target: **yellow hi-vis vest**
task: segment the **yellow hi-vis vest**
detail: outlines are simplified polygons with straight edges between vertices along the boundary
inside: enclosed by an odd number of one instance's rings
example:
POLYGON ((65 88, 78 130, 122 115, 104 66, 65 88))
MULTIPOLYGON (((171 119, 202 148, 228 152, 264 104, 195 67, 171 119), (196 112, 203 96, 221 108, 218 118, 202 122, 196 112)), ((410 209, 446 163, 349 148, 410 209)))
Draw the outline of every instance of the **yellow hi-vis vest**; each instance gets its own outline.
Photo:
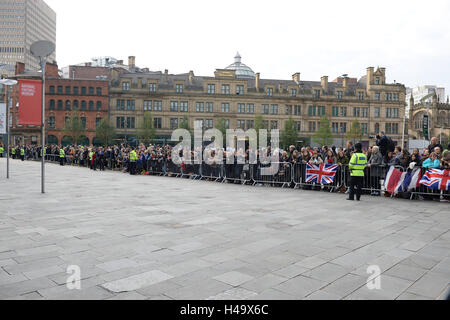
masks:
POLYGON ((21 148, 20 151, 21 156, 24 156, 25 155, 25 151, 24 148, 21 148))
POLYGON ((362 177, 364 177, 364 169, 366 168, 367 164, 367 157, 362 153, 354 153, 351 159, 349 166, 349 168, 351 172, 351 176, 362 177))
POLYGON ((59 154, 60 152, 60 158, 64 158, 65 157, 65 153, 64 149, 60 149, 59 154))
POLYGON ((2 147, 0 147, 0 154, 3 154, 4 150, 4 148, 2 147))
POLYGON ((92 161, 92 158, 94 154, 92 151, 89 153, 89 160, 92 161))
POLYGON ((11 153, 11 154, 15 155, 16 153, 16 152, 15 148, 12 148, 11 153))
POLYGON ((130 152, 130 161, 132 162, 136 162, 137 160, 137 155, 135 151, 134 150, 130 152))

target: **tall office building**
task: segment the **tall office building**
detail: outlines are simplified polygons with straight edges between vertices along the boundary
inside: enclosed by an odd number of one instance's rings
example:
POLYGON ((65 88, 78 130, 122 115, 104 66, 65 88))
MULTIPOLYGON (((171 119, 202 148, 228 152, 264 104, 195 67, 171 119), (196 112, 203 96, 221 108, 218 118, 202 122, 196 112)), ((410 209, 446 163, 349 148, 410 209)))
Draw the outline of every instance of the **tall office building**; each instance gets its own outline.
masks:
MULTIPOLYGON (((14 67, 16 62, 24 62, 27 69, 39 70, 39 64, 36 58, 31 55, 30 50, 31 44, 39 40, 47 40, 56 43, 56 13, 42 0, 0 0, 0 73, 10 75, 14 74, 14 67)), ((53 61, 57 57, 55 52, 49 57, 49 61, 53 61)))

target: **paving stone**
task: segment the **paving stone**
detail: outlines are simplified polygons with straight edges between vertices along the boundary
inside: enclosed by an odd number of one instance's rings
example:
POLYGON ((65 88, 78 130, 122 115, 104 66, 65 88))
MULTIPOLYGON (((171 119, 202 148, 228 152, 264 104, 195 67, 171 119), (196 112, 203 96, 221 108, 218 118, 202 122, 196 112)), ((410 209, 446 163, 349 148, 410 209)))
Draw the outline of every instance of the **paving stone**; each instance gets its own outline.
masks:
POLYGON ((133 267, 137 266, 138 265, 135 261, 128 259, 121 259, 119 260, 110 261, 100 264, 96 265, 96 267, 97 267, 104 270, 108 272, 111 272, 126 268, 133 267))
POLYGON ((258 294, 255 292, 251 291, 241 288, 234 288, 218 294, 214 296, 212 296, 206 299, 207 300, 247 300, 256 297, 258 294))
POLYGON ((214 277, 214 279, 223 282, 232 286, 238 286, 249 281, 253 279, 253 277, 236 271, 233 271, 214 277))
POLYGON ((302 276, 297 277, 289 280, 281 284, 274 287, 273 289, 284 292, 297 298, 301 299, 325 286, 327 283, 325 282, 309 278, 302 276))
POLYGON ((275 286, 288 280, 289 279, 275 274, 270 273, 258 278, 256 278, 241 285, 241 287, 249 290, 258 293, 275 286))
POLYGON ((399 264, 398 264, 393 267, 384 273, 384 274, 404 279, 408 280, 415 281, 422 277, 427 271, 426 269, 419 268, 407 265, 399 264))
POLYGON ((413 283, 413 281, 407 280, 385 275, 380 275, 380 282, 381 288, 371 290, 365 285, 360 288, 349 295, 344 299, 353 299, 386 300, 392 300, 398 297, 410 287, 413 283))
POLYGON ((301 274, 304 276, 309 277, 315 279, 324 281, 329 283, 334 281, 342 277, 350 272, 351 268, 347 268, 331 263, 327 263, 308 271, 301 274))
POLYGON ((424 296, 434 299, 437 299, 449 286, 449 279, 439 274, 426 274, 411 286, 407 290, 408 293, 412 293, 417 295, 424 296))
POLYGON ((127 278, 114 281, 106 283, 102 285, 105 288, 110 291, 119 293, 124 292, 136 290, 153 284, 167 280, 173 277, 158 270, 154 270, 148 272, 132 276, 127 278))

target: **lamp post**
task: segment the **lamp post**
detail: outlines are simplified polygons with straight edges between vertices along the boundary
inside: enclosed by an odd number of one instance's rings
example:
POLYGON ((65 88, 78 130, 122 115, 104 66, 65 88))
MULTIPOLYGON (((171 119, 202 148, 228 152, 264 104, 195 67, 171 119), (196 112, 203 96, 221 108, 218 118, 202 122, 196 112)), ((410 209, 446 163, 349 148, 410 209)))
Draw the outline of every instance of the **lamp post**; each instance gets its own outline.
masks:
POLYGON ((17 85, 15 84, 19 83, 15 80, 7 79, 2 79, 1 78, 0 83, 1 84, 5 86, 5 91, 6 111, 6 123, 7 143, 7 179, 11 178, 10 177, 9 172, 9 157, 10 139, 9 118, 9 98, 8 96, 9 86, 17 85))
POLYGON ((37 41, 31 45, 30 50, 33 56, 39 59, 40 64, 42 72, 42 109, 41 132, 41 151, 42 155, 41 170, 41 193, 44 194, 45 192, 45 136, 45 70, 47 59, 55 50, 55 44, 49 41, 37 41))

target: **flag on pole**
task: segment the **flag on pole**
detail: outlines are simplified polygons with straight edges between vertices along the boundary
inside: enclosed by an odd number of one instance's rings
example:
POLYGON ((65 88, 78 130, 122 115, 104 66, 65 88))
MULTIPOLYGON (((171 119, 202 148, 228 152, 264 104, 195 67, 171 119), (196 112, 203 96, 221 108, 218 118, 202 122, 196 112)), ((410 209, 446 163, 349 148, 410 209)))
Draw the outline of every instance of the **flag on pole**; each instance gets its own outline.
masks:
POLYGON ((0 134, 6 134, 7 130, 6 129, 6 104, 4 103, 0 103, 0 134))
POLYGON ((324 185, 333 183, 339 165, 333 164, 322 164, 319 166, 315 165, 307 164, 306 173, 306 184, 311 182, 324 185))
POLYGON ((424 185, 431 189, 436 190, 441 190, 446 191, 450 190, 450 169, 438 169, 432 168, 434 169, 430 169, 425 173, 420 181, 420 184, 424 185))
POLYGON ((42 82, 37 80, 19 80, 19 125, 35 125, 40 126, 42 123, 42 82))

